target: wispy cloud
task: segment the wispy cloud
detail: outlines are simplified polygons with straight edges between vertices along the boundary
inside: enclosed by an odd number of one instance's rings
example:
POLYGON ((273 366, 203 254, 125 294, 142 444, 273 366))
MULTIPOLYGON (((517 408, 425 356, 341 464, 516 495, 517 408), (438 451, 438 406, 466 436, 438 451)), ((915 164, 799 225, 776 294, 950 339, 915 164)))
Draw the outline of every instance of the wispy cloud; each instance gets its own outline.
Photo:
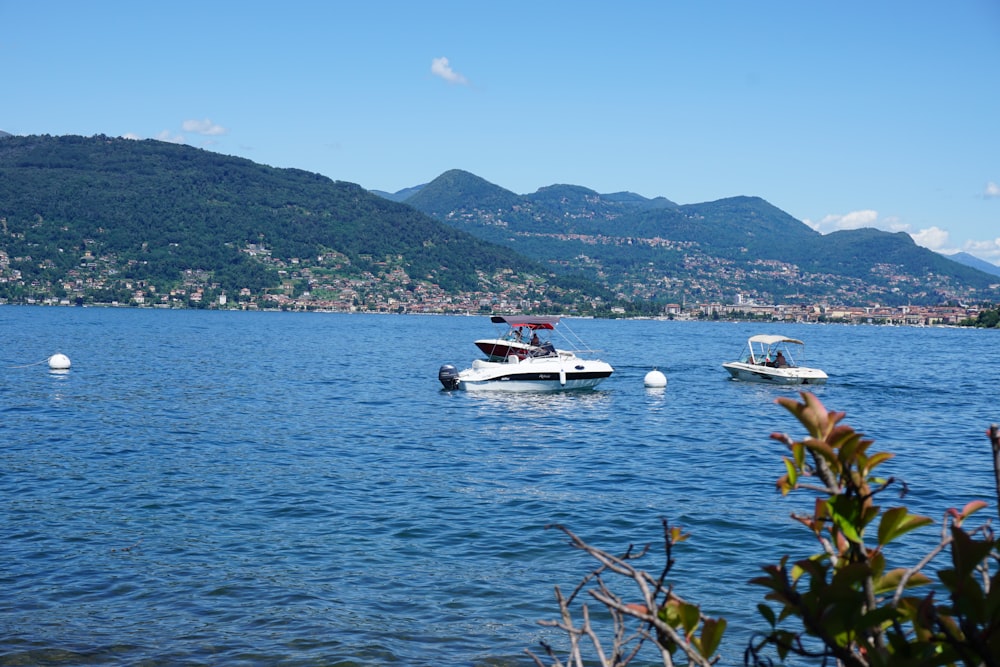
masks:
POLYGON ((202 135, 211 136, 217 136, 225 134, 229 131, 226 128, 213 122, 210 119, 206 118, 202 120, 185 120, 182 125, 182 129, 186 132, 191 132, 202 135))
MULTIPOLYGON (((182 122, 182 128, 183 132, 196 134, 211 137, 223 135, 228 133, 228 129, 216 123, 212 122, 208 117, 204 119, 190 119, 182 122)), ((184 134, 176 133, 168 129, 164 129, 155 136, 157 140, 178 144, 187 144, 187 138, 184 134)), ((126 138, 139 138, 135 135, 130 133, 126 138)))
POLYGON ((994 182, 988 182, 984 191, 983 196, 985 198, 1000 198, 1000 185, 994 182))
POLYGON ((452 84, 466 85, 469 83, 466 77, 452 69, 447 57, 441 57, 432 59, 431 70, 432 74, 439 77, 452 84))
POLYGON ((805 224, 824 234, 835 231, 871 227, 878 227, 878 211, 868 209, 851 212, 846 214, 829 214, 818 221, 804 220, 805 224))
POLYGON ((172 134, 170 130, 163 130, 156 135, 156 139, 167 142, 178 144, 183 144, 187 141, 184 136, 177 134, 172 134))
POLYGON ((934 226, 914 232, 909 232, 915 243, 923 247, 939 252, 951 252, 955 250, 950 245, 949 232, 934 226))
POLYGON ((915 231, 911 229, 910 225, 903 223, 895 216, 880 217, 877 211, 868 209, 842 214, 832 214, 824 217, 818 221, 804 220, 806 224, 817 231, 824 234, 836 231, 866 228, 873 228, 889 232, 906 232, 911 236, 916 244, 937 252, 950 253, 957 252, 958 248, 951 246, 948 231, 935 226, 915 231))
POLYGON ((966 252, 997 265, 1000 266, 1000 237, 990 240, 974 241, 969 241, 965 243, 962 249, 966 252))

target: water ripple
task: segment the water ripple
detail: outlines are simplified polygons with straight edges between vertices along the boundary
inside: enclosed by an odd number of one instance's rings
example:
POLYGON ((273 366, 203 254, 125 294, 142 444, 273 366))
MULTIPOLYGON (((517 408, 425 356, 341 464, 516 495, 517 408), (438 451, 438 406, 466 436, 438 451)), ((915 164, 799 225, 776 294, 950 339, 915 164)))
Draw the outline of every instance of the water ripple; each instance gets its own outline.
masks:
MULTIPOLYGON (((802 548, 789 514, 808 499, 779 497, 774 488, 783 449, 767 437, 773 430, 798 433, 796 421, 773 402, 797 391, 729 382, 720 366, 751 332, 745 324, 580 321, 573 326, 618 369, 599 391, 572 395, 495 396, 442 392, 435 378, 439 364, 470 362, 486 319, 2 307, 0 314, 11 326, 4 352, 14 361, 47 357, 58 347, 73 359, 72 371, 55 377, 41 368, 6 369, 0 377, 0 483, 6 491, 0 521, 5 558, 0 568, 0 664, 527 665, 522 649, 560 638, 535 622, 554 615, 553 585, 572 588, 591 565, 547 525, 562 524, 612 552, 659 541, 664 516, 693 535, 677 550, 679 591, 732 619, 729 655, 738 655, 760 595, 745 584, 749 571, 781 550, 802 548), (666 389, 646 390, 641 380, 655 366, 668 376, 666 389), (426 340, 445 341, 438 359, 426 354, 426 340)), ((967 377, 957 372, 965 358, 991 358, 996 340, 983 331, 781 326, 809 343, 809 360, 829 369, 832 381, 815 391, 828 406, 848 411, 848 421, 900 455, 891 465, 910 485, 908 500, 935 517, 958 499, 991 493, 990 477, 971 450, 987 455, 985 426, 1000 419, 990 398, 1000 372, 992 366, 967 377), (909 364, 915 349, 934 351, 932 367, 909 364)))

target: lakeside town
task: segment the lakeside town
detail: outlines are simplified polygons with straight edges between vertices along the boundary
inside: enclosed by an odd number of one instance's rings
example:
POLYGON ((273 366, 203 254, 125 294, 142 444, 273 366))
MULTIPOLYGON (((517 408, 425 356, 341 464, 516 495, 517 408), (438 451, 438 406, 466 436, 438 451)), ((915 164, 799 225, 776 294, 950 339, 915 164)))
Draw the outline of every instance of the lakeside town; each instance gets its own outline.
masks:
POLYGON ((562 313, 570 315, 619 318, 636 317, 688 320, 704 319, 904 325, 915 326, 957 325, 975 320, 981 311, 995 309, 996 305, 965 303, 959 294, 952 295, 944 305, 887 305, 872 302, 870 294, 857 294, 855 303, 797 299, 787 303, 768 303, 761 295, 737 291, 726 295, 727 275, 709 272, 707 265, 694 267, 692 282, 708 297, 654 306, 651 298, 634 294, 615 303, 604 302, 598 297, 580 299, 567 306, 566 294, 550 285, 538 285, 533 277, 522 277, 505 268, 494 275, 479 275, 486 290, 454 293, 428 281, 413 280, 404 269, 402 256, 372 262, 372 271, 358 271, 344 255, 334 252, 308 259, 279 260, 262 245, 249 244, 243 251, 276 271, 281 283, 275 287, 255 292, 248 288, 226 291, 205 271, 185 270, 182 279, 166 287, 130 277, 131 264, 84 249, 77 265, 63 274, 26 276, 19 268, 27 258, 10 257, 0 250, 0 304, 237 310, 436 314, 562 313), (647 306, 640 309, 629 303, 647 306))
MULTIPOLYGON (((527 299, 508 288, 490 294, 479 292, 449 294, 435 285, 413 284, 404 275, 396 274, 384 279, 368 276, 360 278, 343 278, 320 284, 315 282, 311 289, 299 292, 290 288, 257 296, 245 288, 232 295, 218 288, 196 272, 189 272, 183 285, 163 292, 140 281, 124 281, 125 297, 104 301, 94 297, 106 291, 86 287, 84 281, 70 280, 47 293, 39 285, 22 299, 0 298, 0 304, 18 303, 49 306, 89 306, 142 308, 336 312, 363 313, 455 314, 545 312, 559 310, 554 302, 543 296, 527 299)), ((976 318, 984 307, 964 304, 929 306, 891 306, 874 304, 859 306, 825 303, 765 304, 736 293, 732 302, 708 301, 687 304, 667 303, 660 312, 647 317, 678 320, 753 320, 791 322, 825 322, 919 326, 956 325, 976 318)), ((606 316, 623 318, 633 316, 625 307, 611 306, 606 309, 606 316)), ((9 276, 0 276, 0 283, 9 281, 9 276)))

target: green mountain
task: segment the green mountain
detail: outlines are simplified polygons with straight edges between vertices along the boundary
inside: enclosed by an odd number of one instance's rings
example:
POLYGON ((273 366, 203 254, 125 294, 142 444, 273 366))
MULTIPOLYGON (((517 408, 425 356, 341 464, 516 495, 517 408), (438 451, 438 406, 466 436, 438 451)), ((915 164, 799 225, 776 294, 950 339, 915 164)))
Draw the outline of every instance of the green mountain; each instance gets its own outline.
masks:
POLYGON ((854 304, 937 304, 953 300, 994 300, 1000 298, 996 277, 916 245, 907 234, 865 229, 823 235, 759 197, 738 196, 705 203, 678 205, 665 198, 647 199, 629 192, 606 196, 581 186, 555 185, 519 196, 465 172, 453 169, 402 200, 458 229, 511 248, 560 272, 571 272, 599 282, 622 298, 658 300, 732 300, 737 293, 766 303, 826 300, 854 304))
POLYGON ((423 186, 414 194, 404 200, 410 205, 435 217, 441 217, 452 211, 474 209, 486 212, 496 210, 505 210, 515 207, 520 197, 514 193, 494 185, 479 177, 459 170, 451 170, 442 174, 430 183, 423 186))
MULTIPOLYGON (((144 287, 159 295, 184 285, 231 294, 245 290, 255 295, 273 292, 297 294, 316 289, 319 277, 356 281, 352 288, 368 277, 406 281, 411 292, 422 283, 447 293, 496 291, 496 275, 516 276, 531 284, 552 284, 552 272, 504 247, 497 246, 441 223, 410 206, 388 201, 353 184, 294 169, 277 169, 242 159, 176 144, 105 137, 8 136, 0 139, 0 298, 17 301, 54 289, 59 296, 81 292, 75 287, 85 282, 96 299, 127 301, 130 292, 144 287)), ((578 280, 568 279, 574 289, 589 287, 578 280)))
POLYGON ((302 170, 277 168, 182 145, 104 137, 0 136, 0 303, 45 301, 199 306, 237 300, 244 306, 375 309, 416 312, 463 312, 496 309, 605 314, 613 304, 633 313, 658 313, 665 302, 731 301, 738 295, 769 303, 936 304, 951 300, 1000 302, 996 277, 918 247, 908 235, 857 229, 823 236, 759 197, 739 197, 682 206, 662 197, 650 199, 628 192, 601 194, 584 187, 560 184, 521 196, 462 170, 448 171, 429 183, 385 196, 302 170))
POLYGON ((891 233, 869 228, 839 231, 821 237, 812 244, 804 247, 798 254, 798 260, 805 269, 815 272, 829 272, 860 279, 870 279, 874 276, 898 276, 898 282, 929 276, 935 276, 947 279, 955 284, 985 289, 996 280, 983 272, 961 264, 939 254, 917 245, 909 234, 902 232, 891 233))

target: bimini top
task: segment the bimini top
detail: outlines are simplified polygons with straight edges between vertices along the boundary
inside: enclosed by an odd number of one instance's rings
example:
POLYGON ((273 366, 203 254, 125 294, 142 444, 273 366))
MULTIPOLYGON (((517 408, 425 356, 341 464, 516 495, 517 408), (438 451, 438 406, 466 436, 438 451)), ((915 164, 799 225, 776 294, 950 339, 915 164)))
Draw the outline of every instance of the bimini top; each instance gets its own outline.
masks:
POLYGON ((802 341, 779 335, 772 335, 762 334, 760 335, 755 335, 749 338, 749 343, 762 343, 766 345, 772 345, 778 343, 790 343, 804 345, 802 341))
POLYGON ((495 315, 490 317, 493 324, 505 323, 514 328, 525 326, 531 329, 553 329, 560 320, 560 316, 534 316, 514 315, 510 316, 502 315, 495 315))

